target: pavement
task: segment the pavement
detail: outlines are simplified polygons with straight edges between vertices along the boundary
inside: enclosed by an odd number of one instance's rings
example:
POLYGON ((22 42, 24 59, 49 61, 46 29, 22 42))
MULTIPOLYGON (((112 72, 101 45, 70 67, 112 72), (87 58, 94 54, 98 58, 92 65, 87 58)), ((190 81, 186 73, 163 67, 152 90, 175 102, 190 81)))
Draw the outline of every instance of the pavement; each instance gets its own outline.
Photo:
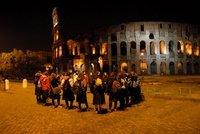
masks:
MULTIPOLYGON (((10 90, 8 91, 0 91, 0 134, 163 134, 200 134, 200 102, 198 101, 187 100, 167 99, 151 97, 145 95, 145 101, 139 104, 126 109, 125 111, 117 111, 101 115, 97 114, 93 110, 85 112, 78 112, 77 109, 69 110, 65 109, 61 107, 54 108, 53 106, 44 106, 36 103, 34 92, 34 88, 33 84, 28 84, 28 88, 24 89, 22 88, 22 84, 18 83, 11 83, 10 90)), ((93 108, 92 101, 92 94, 88 93, 88 100, 90 108, 93 108)), ((106 105, 103 106, 106 108, 108 107, 108 96, 106 96, 106 105)), ((64 101, 60 102, 64 105, 64 101)))

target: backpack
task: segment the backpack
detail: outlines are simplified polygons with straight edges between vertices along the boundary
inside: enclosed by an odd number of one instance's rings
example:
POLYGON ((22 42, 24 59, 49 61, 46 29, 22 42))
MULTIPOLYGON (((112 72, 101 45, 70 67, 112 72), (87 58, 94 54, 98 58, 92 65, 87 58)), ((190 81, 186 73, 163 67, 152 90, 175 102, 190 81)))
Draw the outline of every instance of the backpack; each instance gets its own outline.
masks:
POLYGON ((121 83, 119 81, 115 80, 114 81, 112 85, 112 92, 116 93, 121 87, 121 83))

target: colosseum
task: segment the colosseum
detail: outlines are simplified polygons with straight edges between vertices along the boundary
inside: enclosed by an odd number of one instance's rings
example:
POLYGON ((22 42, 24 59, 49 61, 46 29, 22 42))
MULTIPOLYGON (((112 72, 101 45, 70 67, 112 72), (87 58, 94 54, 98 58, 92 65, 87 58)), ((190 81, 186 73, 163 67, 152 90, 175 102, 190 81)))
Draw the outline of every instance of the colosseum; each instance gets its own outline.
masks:
POLYGON ((98 29, 80 36, 78 38, 74 37, 68 37, 63 35, 64 27, 61 22, 62 18, 59 15, 58 9, 54 8, 52 15, 53 21, 53 28, 52 32, 53 36, 53 43, 52 47, 53 53, 53 64, 57 71, 63 71, 76 70, 89 72, 102 71, 100 72, 123 71, 128 72, 133 71, 140 75, 151 75, 158 74, 163 75, 186 74, 200 74, 200 29, 199 25, 174 22, 157 22, 159 21, 133 22, 123 23, 98 29))

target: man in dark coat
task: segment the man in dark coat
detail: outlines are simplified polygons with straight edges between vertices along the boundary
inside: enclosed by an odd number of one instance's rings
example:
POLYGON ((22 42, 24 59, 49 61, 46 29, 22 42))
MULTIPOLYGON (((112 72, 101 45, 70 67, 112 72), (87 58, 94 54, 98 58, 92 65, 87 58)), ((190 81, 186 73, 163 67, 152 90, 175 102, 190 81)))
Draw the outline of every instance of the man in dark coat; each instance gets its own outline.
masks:
MULTIPOLYGON (((113 89, 112 91, 112 87, 113 83, 116 79, 115 77, 116 77, 114 73, 111 73, 108 79, 107 84, 107 88, 106 92, 109 96, 109 112, 113 111, 112 110, 112 104, 114 101, 114 110, 116 110, 117 106, 117 92, 113 89)), ((114 89, 114 86, 113 87, 114 89)))
POLYGON ((35 75, 34 83, 35 87, 35 92, 37 103, 41 103, 42 101, 42 89, 41 84, 39 78, 40 80, 41 72, 37 72, 35 75))
POLYGON ((56 75, 57 74, 52 73, 51 76, 51 88, 50 95, 52 99, 52 104, 56 107, 58 107, 60 104, 60 97, 61 87, 59 87, 60 82, 56 75), (57 100, 57 105, 55 105, 55 100, 57 100))
POLYGON ((73 88, 70 84, 69 79, 71 78, 68 76, 64 76, 65 81, 64 79, 63 89, 63 100, 65 100, 66 106, 66 108, 71 109, 73 108, 73 101, 75 100, 74 91, 73 93, 73 88), (70 103, 71 104, 68 103, 69 101, 70 103))
POLYGON ((88 108, 87 96, 87 92, 86 94, 87 88, 87 80, 86 76, 79 76, 77 79, 77 85, 76 83, 77 89, 77 100, 79 108, 80 113, 82 110, 83 110, 81 106, 82 103, 84 103, 86 107, 86 110, 88 110, 89 106, 88 108))

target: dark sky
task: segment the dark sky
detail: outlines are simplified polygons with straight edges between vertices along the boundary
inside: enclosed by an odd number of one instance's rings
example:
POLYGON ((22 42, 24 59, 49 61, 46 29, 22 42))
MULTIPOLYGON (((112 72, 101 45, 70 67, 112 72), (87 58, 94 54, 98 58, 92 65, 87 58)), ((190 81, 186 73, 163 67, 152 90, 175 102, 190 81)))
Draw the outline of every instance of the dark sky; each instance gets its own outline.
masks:
POLYGON ((20 0, 16 1, 6 1, 6 3, 1 3, 0 6, 0 51, 9 50, 13 48, 23 49, 40 50, 51 50, 51 28, 52 26, 51 13, 54 6, 58 6, 65 15, 65 24, 68 29, 69 34, 74 31, 86 31, 96 27, 100 27, 123 22, 132 21, 140 21, 151 20, 187 22, 192 23, 199 24, 199 11, 197 2, 192 1, 182 2, 177 3, 176 1, 162 1, 158 2, 148 1, 149 2, 141 1, 136 1, 132 0, 132 2, 121 1, 119 2, 105 2, 101 1, 87 2, 86 1, 82 2, 65 0, 28 0, 25 2, 20 0))

